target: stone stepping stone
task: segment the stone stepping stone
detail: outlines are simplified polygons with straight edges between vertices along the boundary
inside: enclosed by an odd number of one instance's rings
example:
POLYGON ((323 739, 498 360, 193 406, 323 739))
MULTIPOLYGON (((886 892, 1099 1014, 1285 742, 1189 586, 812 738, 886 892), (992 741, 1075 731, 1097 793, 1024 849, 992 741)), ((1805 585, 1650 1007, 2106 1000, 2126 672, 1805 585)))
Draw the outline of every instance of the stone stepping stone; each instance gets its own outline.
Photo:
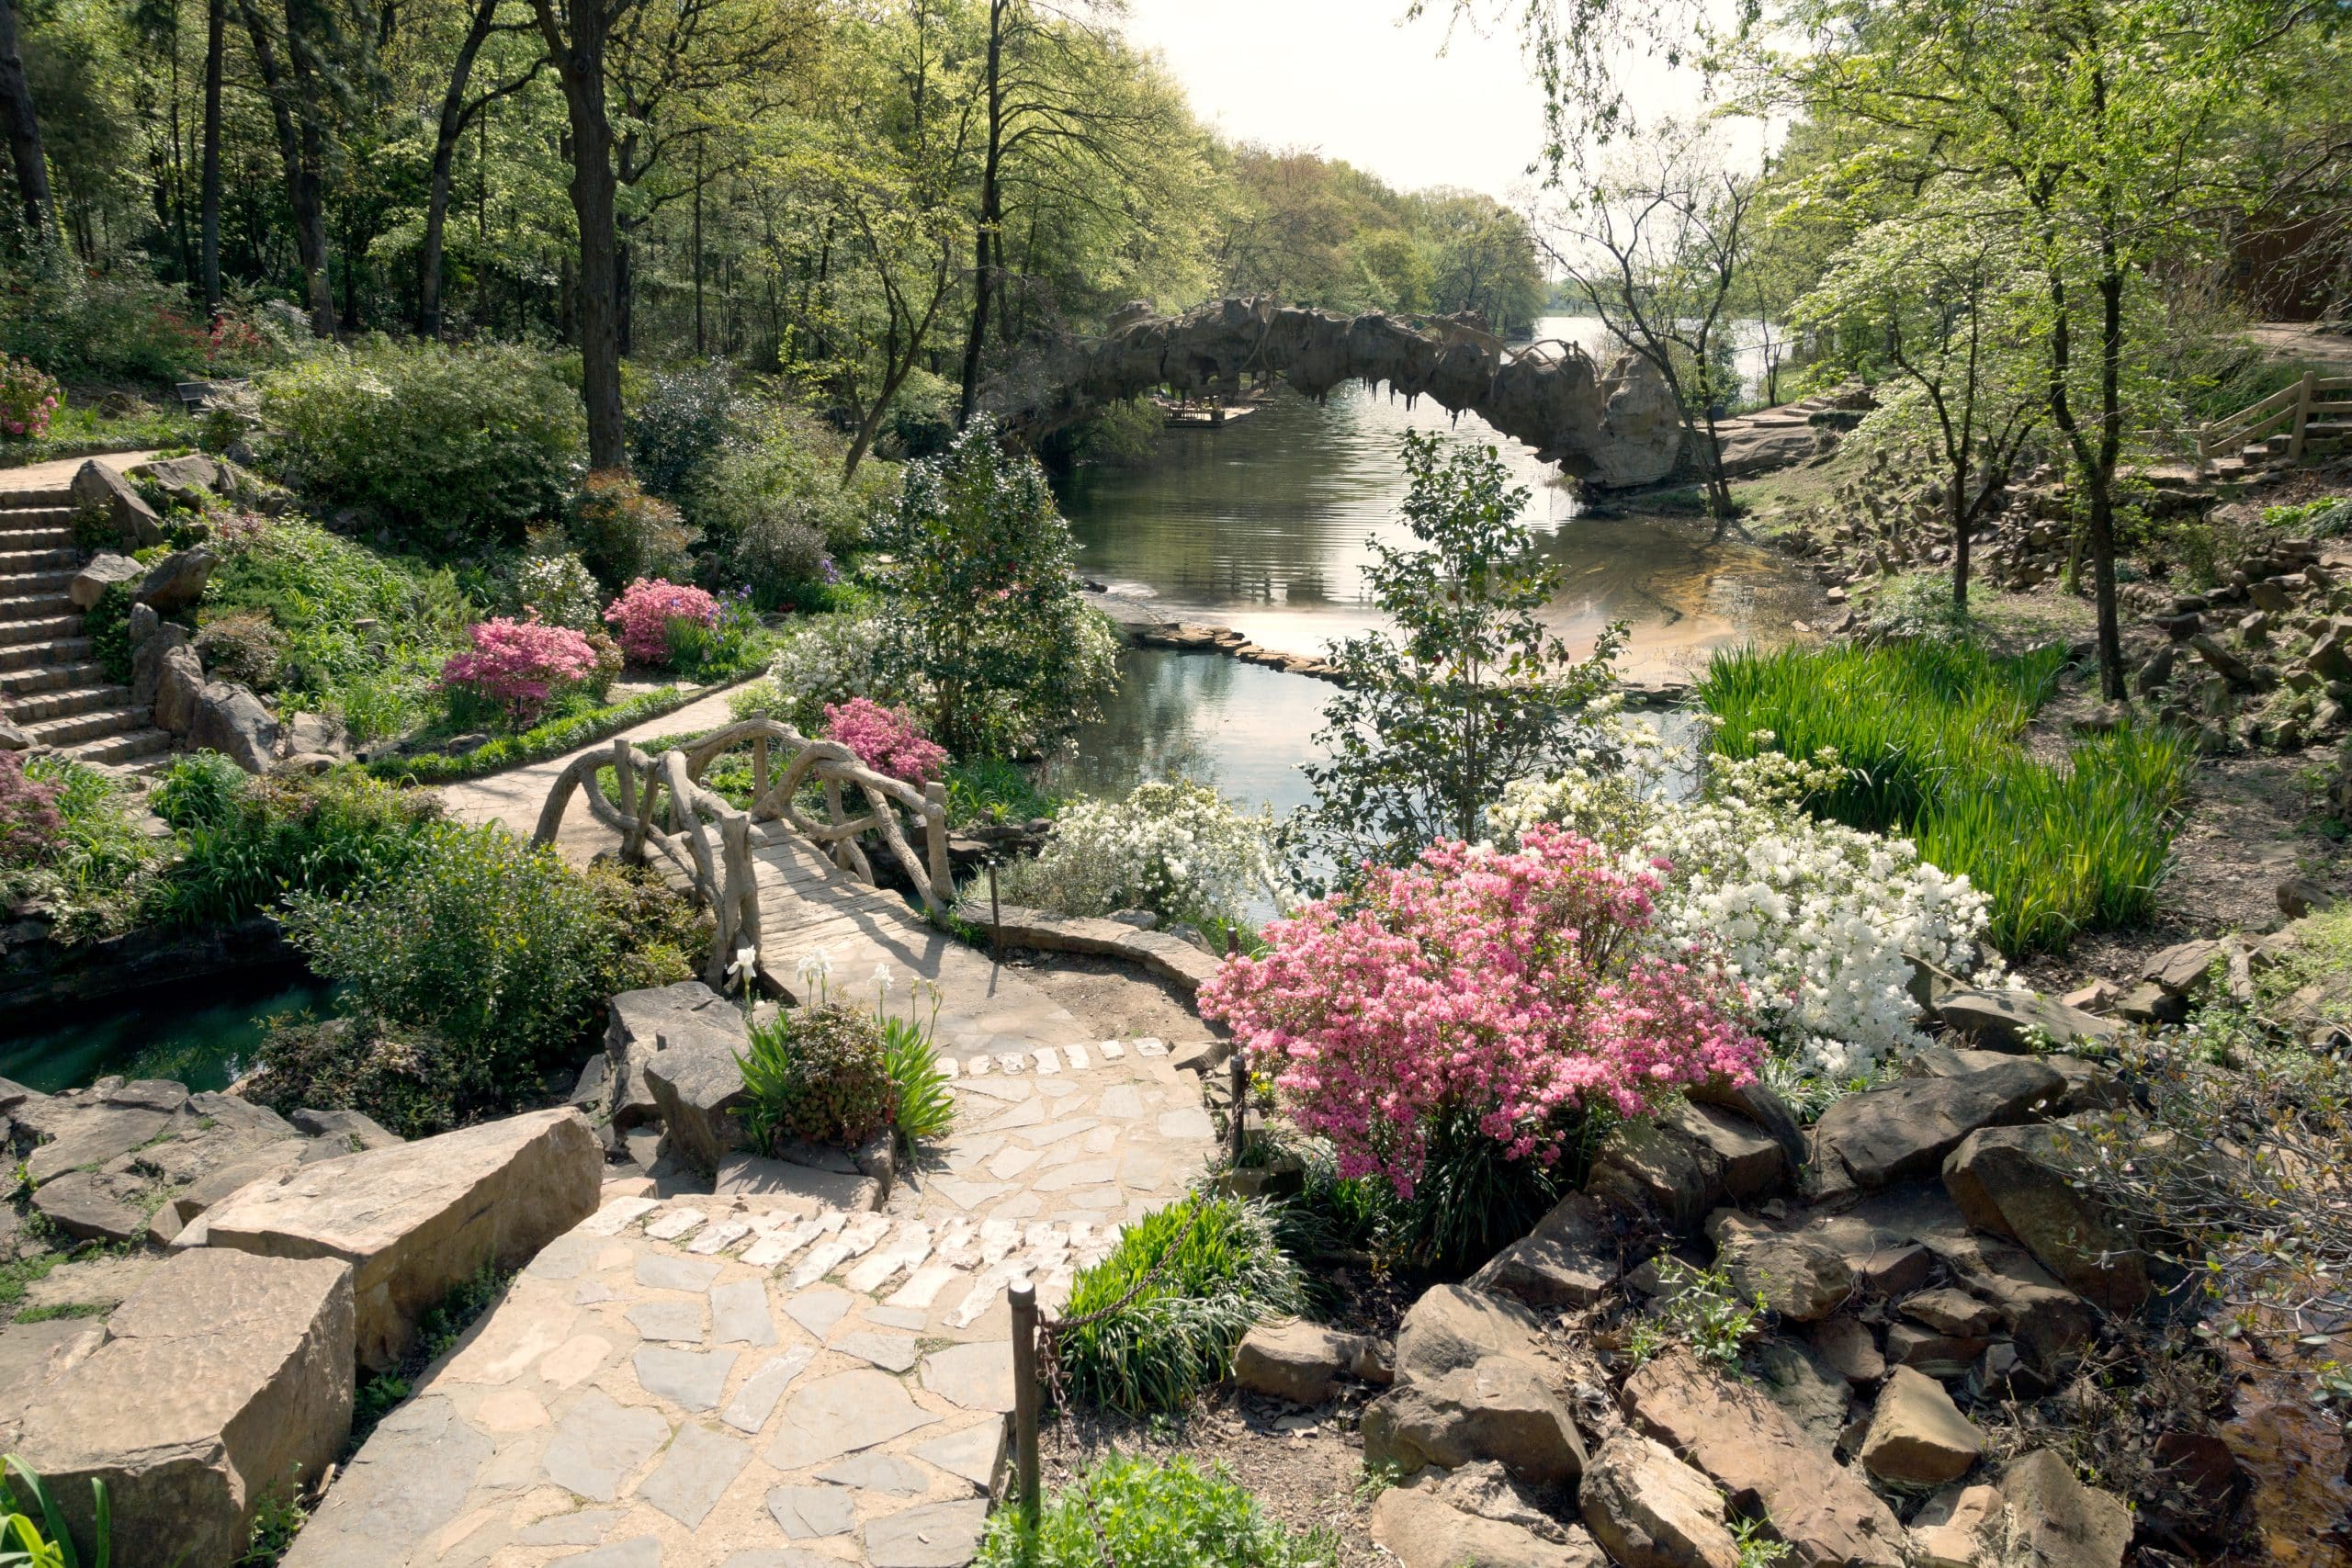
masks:
POLYGON ((767 1498, 768 1509, 788 1540, 798 1540, 820 1539, 847 1533, 854 1526, 854 1499, 846 1488, 828 1485, 788 1485, 771 1489, 767 1498))
POLYGON ((1013 1408, 1013 1380, 1010 1341, 980 1341, 935 1350, 922 1359, 922 1381, 924 1388, 967 1409, 1008 1413, 1013 1408))
POLYGON ((1168 1048, 1164 1041, 1156 1038, 1145 1037, 1137 1039, 1133 1043, 1138 1055, 1147 1057, 1159 1057, 1167 1055, 1168 1048))
POLYGON ((941 1417, 919 1407, 896 1378, 878 1371, 860 1369, 829 1376, 790 1395, 786 1402, 782 1430, 765 1457, 779 1471, 793 1472, 876 1445, 937 1422, 941 1417))
POLYGON ((1139 1091, 1133 1084, 1121 1084, 1104 1091, 1096 1101, 1096 1108, 1101 1116, 1115 1121, 1131 1122, 1141 1118, 1145 1111, 1139 1091))
POLYGON ((1162 1112, 1157 1121, 1157 1129, 1161 1136, 1172 1139, 1207 1141, 1215 1136, 1215 1124, 1207 1110, 1196 1106, 1182 1108, 1162 1112))
POLYGON ((557 1419, 557 1430, 545 1454, 543 1467, 549 1481, 595 1503, 615 1501, 620 1482, 660 1450, 671 1436, 668 1423, 652 1408, 622 1406, 599 1390, 590 1390, 557 1419))
POLYGON ((991 1064, 986 1055, 971 1057, 965 1069, 967 1077, 976 1078, 984 1077, 989 1072, 991 1064))
POLYGON ((867 1321, 886 1327, 915 1331, 923 1328, 928 1323, 927 1312, 880 1305, 867 1308, 864 1314, 867 1321))
POLYGON ((1080 1071, 1089 1070, 1092 1065, 1084 1045, 1071 1044, 1062 1047, 1062 1053, 1071 1069, 1080 1071))
POLYGON ((1062 1071, 1062 1065, 1058 1054, 1053 1047, 1041 1047, 1033 1054, 1036 1069, 1042 1075, 1057 1075, 1062 1071))
POLYGON ((927 1310, 946 1285, 960 1277, 960 1270, 951 1266, 934 1264, 916 1270, 903 1286, 886 1300, 885 1307, 890 1309, 927 1310))
POLYGON ((656 1301, 641 1303, 629 1308, 625 1314, 643 1339, 700 1345, 704 1337, 703 1308, 699 1302, 656 1301))
POLYGON ((719 1416, 722 1422, 741 1431, 756 1434, 764 1425, 788 1386, 815 1358, 816 1348, 804 1346, 794 1348, 764 1362, 749 1376, 719 1416))
POLYGON ((798 1325, 821 1340, 856 1303, 856 1299, 845 1291, 831 1286, 801 1291, 784 1303, 784 1311, 798 1325))
POLYGON ((907 1499, 924 1495, 930 1489, 930 1476, 922 1467, 906 1459, 870 1453, 857 1454, 818 1472, 820 1481, 907 1499))
POLYGON ((715 1255, 751 1234, 752 1226, 747 1221, 734 1220, 709 1225, 686 1247, 689 1253, 700 1256, 715 1255))
POLYGON ((649 1535, 636 1538, 594 1551, 560 1559, 574 1568, 660 1568, 661 1555, 658 1538, 649 1535))
POLYGON ((647 1288, 700 1293, 707 1290, 719 1273, 722 1267, 717 1263, 655 1253, 642 1253, 634 1262, 633 1276, 637 1283, 647 1288))
POLYGON ((984 1494, 989 1491, 1005 1450, 1005 1426, 1000 1419, 981 1422, 947 1435, 924 1441, 910 1450, 915 1457, 966 1481, 984 1494))
POLYGON ((892 1372, 902 1373, 912 1370, 920 1358, 917 1341, 910 1335, 862 1330, 844 1335, 831 1342, 827 1348, 857 1357, 892 1372))
POLYGON ((986 1168, 990 1176, 1001 1181, 1014 1180, 1039 1161, 1043 1155, 1039 1149, 1013 1146, 1004 1148, 987 1163, 986 1168))
POLYGON ((935 1058, 936 1063, 944 1077, 953 1080, 958 1076, 959 1068, 958 1064, 954 1057, 942 1055, 935 1058))
POLYGON ((732 1350, 685 1351, 650 1346, 638 1350, 631 1361, 639 1385, 647 1392, 691 1412, 707 1412, 716 1406, 739 1353, 732 1350))
POLYGON ((697 1211, 681 1208, 671 1211, 647 1224, 644 1233, 653 1239, 673 1241, 703 1224, 707 1216, 697 1211))
POLYGON ((765 1282, 757 1279, 733 1281, 714 1287, 710 1292, 712 1342, 718 1345, 743 1344, 762 1348, 778 1343, 778 1334, 770 1311, 765 1282))
POLYGON ((547 1245, 522 1271, 529 1277, 555 1280, 574 1280, 590 1269, 601 1247, 600 1238, 576 1230, 547 1245))
POLYGON ((1100 1043, 1099 1047, 1106 1059, 1114 1061, 1123 1059, 1125 1053, 1125 1043, 1115 1040, 1106 1040, 1100 1043))
POLYGON ((988 1506, 982 1499, 924 1505, 870 1522, 864 1533, 864 1547, 870 1568, 960 1568, 976 1555, 988 1506))
POLYGON ((751 1445, 690 1422, 682 1427, 660 1466, 638 1489, 636 1495, 690 1529, 697 1529, 752 1457, 751 1445))
POLYGON ((659 1207, 659 1200, 640 1197, 629 1197, 611 1200, 576 1228, 578 1232, 600 1237, 616 1236, 630 1224, 659 1207))

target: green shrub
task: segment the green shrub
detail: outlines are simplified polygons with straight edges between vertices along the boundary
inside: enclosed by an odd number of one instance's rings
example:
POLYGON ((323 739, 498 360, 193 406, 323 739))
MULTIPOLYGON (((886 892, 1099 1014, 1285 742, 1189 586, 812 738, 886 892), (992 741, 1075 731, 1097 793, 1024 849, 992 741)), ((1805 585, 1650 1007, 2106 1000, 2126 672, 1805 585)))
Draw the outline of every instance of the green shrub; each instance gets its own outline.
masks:
POLYGON ((84 616, 84 634, 92 642, 92 660, 99 665, 108 682, 119 685, 130 683, 133 674, 133 650, 130 636, 129 620, 138 585, 137 581, 113 582, 104 589, 96 604, 84 616))
POLYGON ((716 548, 732 555, 748 536, 766 527, 792 525, 813 532, 838 559, 862 547, 878 518, 886 515, 897 498, 897 473, 890 464, 867 463, 847 482, 841 478, 843 449, 840 437, 797 409, 771 404, 750 420, 743 438, 719 452, 685 503, 694 521, 716 548))
POLYGON ((209 336, 202 318, 190 315, 186 293, 154 279, 143 265, 129 264, 103 274, 72 264, 51 268, 34 265, 0 266, 0 354, 18 355, 69 383, 132 380, 163 385, 206 374, 209 336))
POLYGON ((519 734, 499 737, 469 751, 454 754, 433 752, 379 758, 368 763, 369 773, 383 778, 422 784, 438 784, 475 777, 568 753, 638 724, 688 705, 701 694, 690 689, 668 689, 644 694, 602 708, 549 720, 519 734))
POLYGON ((1239 1200, 1196 1195, 1154 1212, 1125 1230, 1113 1254, 1078 1274, 1062 1316, 1072 1323, 1120 1302, 1149 1277, 1125 1307, 1065 1333, 1060 1345, 1061 1363, 1077 1398, 1136 1415, 1147 1410, 1174 1411, 1188 1403, 1201 1389, 1227 1376, 1234 1349, 1251 1324, 1261 1316, 1296 1314, 1303 1303, 1299 1271, 1279 1248, 1268 1211, 1239 1200))
POLYGON ((824 708, 862 695, 892 706, 902 702, 906 690, 889 666, 888 628, 881 617, 839 613, 792 625, 783 635, 771 659, 768 677, 743 688, 729 699, 735 718, 773 717, 814 736, 824 728, 824 708))
POLYGON ((1040 788, 1027 768, 1003 758, 982 757, 951 762, 944 776, 949 820, 955 827, 973 823, 1022 823, 1053 816, 1061 807, 1063 797, 1040 788))
POLYGON ((609 971, 599 984, 600 994, 657 987, 694 978, 701 973, 715 934, 713 920, 650 868, 599 860, 584 872, 588 886, 599 908, 600 917, 614 931, 615 949, 609 971))
POLYGON ((200 753, 177 762, 156 795, 155 810, 180 830, 181 858, 165 874, 147 906, 147 917, 164 925, 194 928, 227 924, 300 894, 332 897, 403 869, 422 847, 438 807, 432 798, 348 772, 301 781, 248 779, 224 759, 200 753))
POLYGON ((1562 1195, 1580 1185, 1592 1151, 1610 1118, 1597 1110, 1582 1118, 1567 1156, 1549 1167, 1536 1158, 1506 1158, 1505 1145, 1480 1132, 1476 1112, 1455 1106, 1432 1124, 1422 1173, 1410 1197, 1397 1198, 1392 1188, 1375 1194, 1384 1209, 1383 1246, 1396 1259, 1410 1266, 1457 1275, 1475 1269, 1504 1247, 1529 1233, 1562 1195))
POLYGON ((691 493, 734 431, 735 396, 723 360, 631 375, 626 429, 631 468, 646 491, 679 502, 691 493))
POLYGON ((751 1051, 741 1059, 748 1095, 742 1120, 757 1145, 771 1152, 789 1139, 843 1148, 857 1147, 895 1117, 896 1105, 882 1023, 872 1012, 841 1004, 826 1003, 785 1011, 751 1030, 751 1051))
POLYGON ((330 355, 260 378, 263 463, 322 510, 363 508, 413 547, 444 553, 520 544, 527 524, 557 516, 573 483, 583 444, 580 403, 558 360, 529 348, 495 344, 453 347, 429 343, 404 343, 330 355))
POLYGON ((1113 1454, 1046 1500, 1035 1530, 1024 1528, 1018 1508, 1001 1508, 989 1520, 975 1568, 1099 1568, 1113 1562, 1123 1568, 1337 1568, 1338 1540, 1324 1529, 1299 1533, 1268 1518, 1255 1498, 1218 1465, 1204 1472, 1186 1455, 1161 1461, 1113 1454))
POLYGON ((345 984, 350 1010, 441 1035, 467 1058, 471 1093, 484 1100, 511 1102, 537 1090, 544 1070, 565 1061, 604 1001, 619 940, 588 881, 548 848, 535 848, 493 824, 472 829, 439 823, 426 831, 416 853, 395 873, 340 900, 301 893, 288 897, 288 934, 322 976, 345 984))
POLYGON ((38 903, 49 911, 54 938, 67 946, 122 932, 133 925, 161 862, 161 848, 138 829, 124 792, 107 773, 52 754, 22 764, 22 779, 43 789, 56 823, 41 830, 41 852, 28 859, 13 852, 0 865, 0 909, 38 903))
POLYGON ((827 603, 831 586, 828 572, 837 578, 822 536, 806 525, 782 515, 765 514, 753 517, 738 536, 729 558, 735 573, 747 586, 762 609, 819 609, 827 603))
POLYGON ((275 1017, 256 1049, 253 1071, 241 1092, 247 1098, 288 1116, 303 1108, 357 1110, 403 1138, 427 1137, 504 1108, 500 1092, 483 1081, 480 1060, 429 1032, 404 1028, 374 1017, 317 1019, 300 1013, 275 1017))
POLYGON ((2299 504, 2266 507, 2261 520, 2267 526, 2287 536, 2332 537, 2352 533, 2352 496, 2324 497, 2299 504))
POLYGON ((581 558, 606 591, 616 594, 628 584, 641 578, 691 581, 689 551, 696 536, 674 504, 647 493, 631 475, 619 470, 590 473, 568 504, 565 531, 581 558))
POLYGON ((193 642, 208 676, 240 683, 258 693, 276 689, 282 663, 284 640, 268 615, 254 611, 239 611, 207 618, 193 642))

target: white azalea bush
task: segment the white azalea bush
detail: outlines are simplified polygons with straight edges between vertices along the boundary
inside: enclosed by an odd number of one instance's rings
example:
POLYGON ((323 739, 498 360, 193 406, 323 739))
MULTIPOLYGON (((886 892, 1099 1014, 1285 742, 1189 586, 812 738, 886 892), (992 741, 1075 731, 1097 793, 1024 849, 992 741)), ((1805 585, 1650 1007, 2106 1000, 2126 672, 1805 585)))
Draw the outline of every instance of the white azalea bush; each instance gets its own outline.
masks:
POLYGON ((1270 807, 1249 814, 1207 785, 1181 780, 1140 784, 1124 800, 1080 800, 1065 807, 1057 817, 1053 835, 1037 856, 1009 864, 1000 880, 1002 896, 1011 901, 1072 915, 1099 917, 1127 909, 1148 909, 1167 920, 1241 919, 1257 899, 1283 900, 1285 893, 1277 870, 1276 823, 1270 807))
POLYGON ((1512 838, 1536 822, 1560 822, 1664 874, 1657 930, 1668 942, 1709 944, 1751 989, 1758 1028, 1775 1046, 1777 1079, 1811 1086, 1808 1095, 1872 1077, 1894 1048, 1923 1043, 1920 1007, 1909 993, 1912 954, 1981 985, 2002 984, 2001 962, 1985 942, 1989 901, 1967 881, 1922 861, 1913 843, 1811 818, 1798 804, 1805 793, 1834 782, 1838 772, 1834 756, 1811 762, 1766 752, 1749 761, 1720 765, 1702 794, 1679 800, 1642 787, 1638 776, 1576 774, 1514 784, 1491 817, 1498 835, 1512 838))
POLYGON ((884 664, 886 630, 879 617, 835 614, 810 621, 783 638, 764 677, 743 687, 729 702, 734 718, 773 717, 813 735, 823 728, 826 705, 865 697, 886 703, 902 702, 910 694, 898 690, 884 664))

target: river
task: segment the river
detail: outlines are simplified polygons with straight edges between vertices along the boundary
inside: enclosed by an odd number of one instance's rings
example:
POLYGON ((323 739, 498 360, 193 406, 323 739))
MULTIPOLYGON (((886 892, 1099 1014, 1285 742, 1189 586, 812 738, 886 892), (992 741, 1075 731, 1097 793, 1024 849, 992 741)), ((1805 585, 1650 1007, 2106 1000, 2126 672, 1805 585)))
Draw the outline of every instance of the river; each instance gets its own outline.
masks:
MULTIPOLYGON (((1397 448, 1407 429, 1442 432, 1453 441, 1492 445, 1530 497, 1522 516, 1562 580, 1546 621, 1580 653, 1611 621, 1628 621, 1632 633, 1620 669, 1645 677, 1690 673, 1713 649, 1774 634, 1810 604, 1810 592, 1789 559, 1735 538, 1718 541, 1704 518, 1612 506, 1597 514, 1580 506, 1574 484, 1472 413, 1457 417, 1351 383, 1319 404, 1285 389, 1250 416, 1221 428, 1165 431, 1154 459, 1139 467, 1079 468, 1059 486, 1087 577, 1125 592, 1149 596, 1173 618, 1226 623, 1266 647, 1305 654, 1382 623, 1362 585, 1373 542, 1410 544, 1398 511, 1408 488, 1397 448)), ((1267 800, 1284 812, 1308 797, 1303 773, 1328 686, 1210 655, 1129 648, 1121 654, 1122 685, 1103 718, 1080 731, 1076 753, 1054 770, 1057 785, 1087 793, 1120 793, 1138 780, 1182 771, 1251 805, 1267 800)), ((1536 335, 1592 343, 1600 325, 1588 318, 1545 318, 1536 335)))

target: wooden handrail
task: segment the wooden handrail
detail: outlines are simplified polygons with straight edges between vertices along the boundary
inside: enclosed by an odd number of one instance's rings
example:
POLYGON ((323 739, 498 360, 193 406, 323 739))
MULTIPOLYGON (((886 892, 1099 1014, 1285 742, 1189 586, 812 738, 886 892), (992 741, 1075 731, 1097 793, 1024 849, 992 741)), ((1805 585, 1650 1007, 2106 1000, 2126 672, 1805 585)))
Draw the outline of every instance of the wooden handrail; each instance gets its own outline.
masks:
POLYGON ((2287 461, 2300 461, 2304 454, 2311 423, 2315 413, 2352 413, 2352 403, 2338 407, 2334 400, 2335 394, 2352 394, 2352 377, 2323 377, 2308 370, 2300 379, 2236 412, 2202 426, 2198 433, 2196 453, 2200 470, 2214 456, 2234 446, 2240 447, 2284 430, 2288 437, 2287 461))

